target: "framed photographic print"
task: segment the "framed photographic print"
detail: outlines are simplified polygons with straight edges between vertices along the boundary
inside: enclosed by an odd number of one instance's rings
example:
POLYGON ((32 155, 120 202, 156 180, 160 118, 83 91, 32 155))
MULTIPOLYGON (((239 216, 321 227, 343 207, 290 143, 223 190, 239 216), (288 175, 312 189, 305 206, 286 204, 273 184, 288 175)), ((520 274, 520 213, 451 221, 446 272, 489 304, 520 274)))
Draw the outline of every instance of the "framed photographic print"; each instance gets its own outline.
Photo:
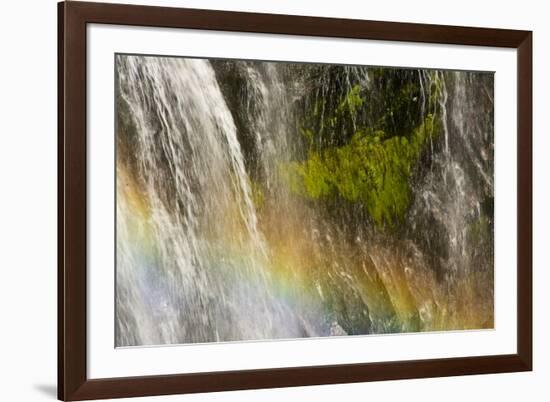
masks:
POLYGON ((81 2, 59 2, 59 303, 59 400, 75 400, 522 371, 532 370, 532 32, 523 31, 81 2))

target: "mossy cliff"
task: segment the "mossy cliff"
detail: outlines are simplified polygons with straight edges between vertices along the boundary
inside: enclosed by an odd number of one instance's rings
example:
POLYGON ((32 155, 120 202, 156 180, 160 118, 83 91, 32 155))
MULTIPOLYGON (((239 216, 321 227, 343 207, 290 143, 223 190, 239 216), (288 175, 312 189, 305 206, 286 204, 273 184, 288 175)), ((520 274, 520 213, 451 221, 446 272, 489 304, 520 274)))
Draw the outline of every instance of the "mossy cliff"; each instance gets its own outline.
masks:
POLYGON ((393 227, 404 220, 411 203, 412 193, 411 184, 412 176, 422 157, 441 133, 442 125, 436 114, 437 106, 435 100, 440 94, 440 86, 435 76, 427 94, 421 93, 420 81, 412 80, 408 71, 373 69, 370 73, 368 87, 357 84, 350 87, 347 93, 330 106, 325 99, 317 98, 305 112, 300 130, 307 150, 304 159, 281 166, 281 170, 293 193, 314 201, 336 197, 353 204, 360 204, 377 227, 393 227), (384 103, 377 99, 381 90, 385 94, 384 103), (330 139, 336 137, 348 140, 336 143, 330 139))
POLYGON ((356 132, 349 143, 340 147, 330 147, 320 151, 310 150, 306 160, 299 162, 293 162, 283 168, 293 192, 312 199, 316 199, 338 195, 349 202, 362 204, 377 226, 390 225, 403 220, 411 201, 410 177, 427 143, 438 134, 440 125, 431 113, 425 119, 423 123, 413 131, 409 138, 402 136, 389 137, 381 130, 362 129, 356 132))

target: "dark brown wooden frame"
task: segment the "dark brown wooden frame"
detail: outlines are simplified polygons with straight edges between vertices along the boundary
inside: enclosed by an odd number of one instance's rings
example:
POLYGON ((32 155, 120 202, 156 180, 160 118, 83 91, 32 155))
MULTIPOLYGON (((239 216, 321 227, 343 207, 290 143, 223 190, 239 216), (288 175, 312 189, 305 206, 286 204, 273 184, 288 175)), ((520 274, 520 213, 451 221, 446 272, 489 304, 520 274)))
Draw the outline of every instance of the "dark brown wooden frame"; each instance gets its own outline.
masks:
POLYGON ((58 4, 58 398, 62 400, 76 400, 249 389, 460 375, 525 371, 532 371, 532 32, 525 31, 323 18, 311 17, 94 3, 65 2, 58 4), (517 289, 518 305, 517 354, 506 355, 304 367, 121 378, 87 379, 86 328, 87 211, 86 141, 86 25, 90 23, 180 28, 383 40, 500 47, 517 49, 518 105, 517 149, 518 175, 517 203, 518 242, 517 289))

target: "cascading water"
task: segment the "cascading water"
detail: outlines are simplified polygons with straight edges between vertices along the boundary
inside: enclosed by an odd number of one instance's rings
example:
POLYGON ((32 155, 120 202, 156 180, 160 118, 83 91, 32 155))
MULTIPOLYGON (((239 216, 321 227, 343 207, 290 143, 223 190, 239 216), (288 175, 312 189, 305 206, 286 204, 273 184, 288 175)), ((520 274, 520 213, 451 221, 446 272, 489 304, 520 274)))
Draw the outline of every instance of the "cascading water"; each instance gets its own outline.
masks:
MULTIPOLYGON (((437 261, 431 263, 451 296, 455 305, 461 305, 468 315, 476 311, 483 317, 493 317, 493 272, 492 268, 493 252, 493 178, 493 117, 492 76, 486 75, 481 78, 470 72, 440 72, 428 79, 427 86, 439 85, 442 92, 439 104, 439 111, 443 123, 444 145, 440 152, 433 152, 433 165, 429 173, 417 184, 415 201, 410 214, 410 223, 423 222, 416 236, 421 238, 420 243, 428 244, 430 250, 436 251, 437 261), (464 292, 472 292, 471 282, 489 283, 483 289, 484 294, 477 298, 470 295, 459 301, 453 293, 453 287, 464 286, 464 292)), ((457 319, 453 317, 454 325, 458 325, 457 319)))
POLYGON ((126 106, 134 128, 131 133, 132 151, 131 169, 124 170, 123 164, 118 164, 117 199, 117 345, 199 342, 238 339, 255 339, 273 336, 303 336, 303 325, 293 324, 293 312, 270 295, 270 274, 267 269, 268 251, 259 231, 249 183, 233 120, 220 91, 213 70, 207 61, 163 58, 123 57, 118 62, 119 96, 126 106), (259 318, 250 326, 251 316, 259 318))
POLYGON ((117 177, 116 346, 269 339, 486 327, 492 326, 492 293, 479 298, 464 282, 484 279, 485 289, 492 290, 492 267, 487 264, 491 243, 483 244, 483 250, 472 251, 472 231, 486 234, 485 210, 492 196, 492 150, 486 145, 492 141, 492 116, 481 116, 484 110, 492 110, 492 89, 478 85, 473 73, 412 71, 421 89, 414 102, 421 102, 419 122, 434 113, 443 123, 443 138, 431 140, 428 169, 411 172, 412 193, 406 228, 397 235, 380 234, 359 203, 340 209, 343 199, 307 200, 293 191, 285 174, 294 160, 304 160, 319 152, 314 138, 298 135, 300 123, 307 118, 319 132, 327 132, 329 146, 343 147, 349 139, 334 136, 339 132, 355 132, 374 122, 366 108, 379 104, 384 90, 371 83, 371 71, 365 67, 341 67, 309 73, 306 67, 292 64, 118 55, 117 60, 117 177), (483 300, 482 312, 465 312, 456 306, 483 300), (339 113, 346 106, 343 124, 327 118, 332 113, 339 113), (342 102, 351 92, 356 100, 342 102), (341 130, 329 132, 328 123, 341 130), (479 276, 467 276, 473 268, 479 276), (486 103, 481 110, 476 102, 486 103))

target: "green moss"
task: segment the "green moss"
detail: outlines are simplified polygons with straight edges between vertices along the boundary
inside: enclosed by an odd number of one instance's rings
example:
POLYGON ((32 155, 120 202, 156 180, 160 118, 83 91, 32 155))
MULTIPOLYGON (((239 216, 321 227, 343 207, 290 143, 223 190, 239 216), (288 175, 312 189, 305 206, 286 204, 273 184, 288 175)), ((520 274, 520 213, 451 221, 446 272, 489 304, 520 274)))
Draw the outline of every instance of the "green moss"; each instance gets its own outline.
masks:
POLYGON ((305 128, 302 128, 300 131, 302 135, 306 140, 309 147, 310 147, 313 145, 314 135, 313 131, 309 129, 305 128))
POLYGON ((319 151, 310 150, 308 157, 305 161, 289 163, 283 170, 292 191, 312 200, 337 195, 352 203, 362 203, 377 226, 392 226, 398 221, 403 220, 410 204, 411 194, 409 179, 425 145, 439 131, 437 122, 432 115, 428 115, 420 126, 416 128, 408 138, 404 136, 395 136, 388 138, 384 132, 365 129, 356 132, 348 144, 338 147, 329 147, 319 151))
MULTIPOLYGON (((317 98, 306 106, 301 131, 307 159, 286 164, 282 170, 292 191, 313 201, 333 197, 339 197, 353 204, 361 204, 377 226, 391 227, 404 219, 411 202, 410 178, 429 140, 439 132, 439 121, 430 114, 425 117, 424 112, 437 113, 443 85, 435 71, 430 73, 428 89, 423 87, 421 78, 416 71, 372 68, 369 73, 369 84, 367 88, 355 83, 338 99, 327 97, 317 98), (425 89, 426 100, 421 97, 425 89)), ((325 84, 331 87, 346 81, 350 77, 341 77, 336 74, 325 84)))
POLYGON ((315 100, 305 112, 301 126, 299 130, 306 141, 309 149, 322 149, 328 144, 335 144, 342 145, 349 140, 348 133, 353 133, 356 128, 354 124, 357 115, 361 113, 365 108, 365 96, 364 89, 359 85, 353 85, 349 91, 339 99, 335 100, 329 97, 315 100))
POLYGON ((343 114, 347 112, 353 115, 358 111, 358 109, 362 107, 365 101, 364 97, 360 95, 361 89, 360 85, 355 85, 347 94, 338 106, 336 110, 336 114, 343 114))
POLYGON ((440 98, 442 94, 443 88, 443 84, 439 76, 432 72, 431 78, 431 85, 429 89, 429 103, 428 107, 433 111, 437 107, 437 103, 440 98))
POLYGON ((260 184, 255 181, 251 179, 250 178, 249 182, 251 193, 251 199, 254 205, 257 210, 261 210, 263 207, 265 203, 265 194, 260 184))

